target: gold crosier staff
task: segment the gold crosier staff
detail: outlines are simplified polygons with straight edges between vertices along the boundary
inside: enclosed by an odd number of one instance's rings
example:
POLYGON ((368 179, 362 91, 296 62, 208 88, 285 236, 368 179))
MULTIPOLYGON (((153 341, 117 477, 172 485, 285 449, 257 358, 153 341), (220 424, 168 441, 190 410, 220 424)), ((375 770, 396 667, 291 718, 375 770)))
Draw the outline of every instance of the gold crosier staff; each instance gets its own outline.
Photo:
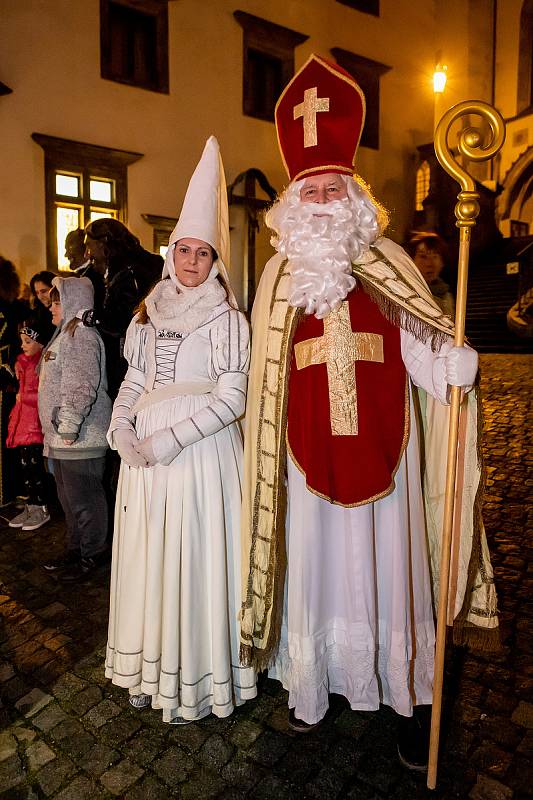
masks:
MULTIPOLYGON (((490 126, 491 140, 484 146, 481 130, 471 127, 464 128, 458 142, 458 149, 465 158, 472 161, 485 161, 495 156, 503 145, 505 138, 505 124, 502 117, 492 106, 480 101, 465 101, 449 109, 440 120, 435 133, 435 152, 441 165, 461 186, 455 210, 456 224, 460 231, 454 346, 464 346, 464 339, 469 253, 471 233, 480 209, 474 180, 455 159, 448 144, 448 138, 452 124, 470 114, 478 115, 490 126)), ((435 789, 436 785, 442 701, 443 674, 449 586, 449 579, 455 492, 458 434, 461 399, 461 388, 454 385, 451 389, 451 397, 447 457, 446 487, 440 567, 440 581, 438 606, 434 681, 427 783, 428 788, 435 789)))

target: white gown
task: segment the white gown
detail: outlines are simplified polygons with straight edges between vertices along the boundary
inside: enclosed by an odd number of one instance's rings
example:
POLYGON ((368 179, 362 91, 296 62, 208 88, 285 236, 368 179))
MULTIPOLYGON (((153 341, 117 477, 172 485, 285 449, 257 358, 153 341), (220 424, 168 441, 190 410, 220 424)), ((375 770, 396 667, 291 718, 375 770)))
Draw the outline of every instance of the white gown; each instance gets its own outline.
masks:
MULTIPOLYGON (((421 486, 417 423, 411 397, 409 441, 396 475, 394 492, 379 501, 350 509, 328 502, 306 489, 305 477, 288 458, 287 569, 284 610, 279 653, 269 675, 280 680, 289 693, 289 708, 294 708, 296 717, 312 725, 320 720, 328 709, 328 692, 344 695, 354 710, 377 710, 381 701, 402 715, 411 716, 413 705, 431 703, 435 638, 432 596, 421 486)), ((444 358, 402 330, 401 339, 403 360, 413 382, 445 404, 447 387, 444 375, 444 358)))
POLYGON ((212 713, 220 717, 229 715, 237 705, 257 695, 254 670, 239 665, 238 613, 240 604, 240 516, 242 460, 242 434, 238 418, 243 412, 248 364, 248 326, 243 316, 224 303, 213 319, 179 340, 150 325, 131 324, 124 349, 130 366, 114 407, 111 431, 134 424, 138 439, 179 423, 184 429, 187 445, 169 467, 133 468, 122 462, 116 501, 106 675, 117 685, 151 695, 153 707, 162 709, 165 722, 178 715, 191 720, 212 713), (142 392, 152 374, 153 389, 148 396, 142 392))

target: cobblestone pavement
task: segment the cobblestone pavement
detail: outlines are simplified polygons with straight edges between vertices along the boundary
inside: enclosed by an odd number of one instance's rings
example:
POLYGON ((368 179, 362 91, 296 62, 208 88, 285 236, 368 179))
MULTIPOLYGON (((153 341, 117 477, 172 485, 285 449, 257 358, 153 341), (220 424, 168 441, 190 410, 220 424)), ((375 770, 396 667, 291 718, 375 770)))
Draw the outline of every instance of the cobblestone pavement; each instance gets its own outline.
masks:
POLYGON ((323 726, 308 736, 293 735, 287 727, 286 693, 273 681, 264 682, 258 697, 224 720, 212 718, 182 728, 162 725, 159 714, 150 710, 136 712, 128 706, 126 693, 111 686, 102 676, 107 607, 107 574, 102 574, 81 587, 63 588, 39 568, 44 557, 61 552, 62 523, 54 523, 25 537, 4 525, 0 530, 0 612, 4 625, 0 655, 0 797, 5 798, 58 798, 65 800, 123 797, 129 800, 155 800, 159 798, 265 798, 330 798, 415 800, 428 797, 480 800, 521 800, 532 795, 531 759, 533 748, 533 672, 531 538, 531 474, 532 448, 528 446, 526 424, 532 379, 533 357, 489 355, 482 357, 488 474, 485 520, 492 548, 503 630, 503 649, 496 655, 476 655, 457 649, 448 652, 444 731, 438 790, 427 792, 424 776, 410 774, 399 766, 395 753, 395 715, 385 707, 374 713, 351 712, 342 698, 332 697, 331 710, 323 726))

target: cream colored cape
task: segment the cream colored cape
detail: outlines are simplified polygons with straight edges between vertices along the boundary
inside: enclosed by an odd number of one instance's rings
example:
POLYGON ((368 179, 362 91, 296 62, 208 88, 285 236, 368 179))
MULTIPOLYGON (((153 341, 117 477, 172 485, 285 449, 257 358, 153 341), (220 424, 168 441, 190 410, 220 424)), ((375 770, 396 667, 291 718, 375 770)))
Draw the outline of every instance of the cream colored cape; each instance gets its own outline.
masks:
MULTIPOLYGON (((276 255, 266 265, 257 293, 252 314, 252 353, 245 428, 244 485, 241 530, 242 543, 243 599, 241 614, 241 656, 243 663, 262 669, 270 665, 275 657, 279 641, 286 565, 285 540, 286 495, 286 427, 287 393, 292 339, 301 311, 287 304, 289 272, 281 256, 276 255)), ((450 585, 449 623, 453 622, 455 642, 474 641, 473 632, 482 631, 481 643, 489 648, 497 637, 496 598, 490 562, 481 517, 482 461, 477 445, 478 421, 478 391, 471 391, 463 404, 459 453, 457 505, 450 585)), ((385 238, 380 238, 354 266, 354 274, 388 319, 423 341, 430 340, 435 350, 453 335, 453 323, 438 307, 416 267, 402 248, 385 238)), ((421 392, 420 407, 424 448, 420 461, 425 465, 424 481, 427 524, 434 597, 438 597, 440 545, 447 449, 434 447, 436 432, 443 430, 442 414, 447 418, 449 409, 421 392), (434 403, 442 416, 435 425, 434 403)))

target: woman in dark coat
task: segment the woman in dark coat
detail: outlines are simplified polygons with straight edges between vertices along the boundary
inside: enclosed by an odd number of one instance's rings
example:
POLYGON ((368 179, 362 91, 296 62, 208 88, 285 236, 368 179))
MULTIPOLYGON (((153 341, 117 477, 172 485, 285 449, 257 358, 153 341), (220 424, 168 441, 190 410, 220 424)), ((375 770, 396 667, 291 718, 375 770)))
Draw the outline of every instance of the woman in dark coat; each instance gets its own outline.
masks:
POLYGON ((114 400, 126 372, 127 365, 123 355, 123 349, 126 331, 140 302, 160 279, 163 266, 162 258, 143 249, 138 239, 120 221, 110 218, 101 218, 89 224, 85 229, 86 239, 86 250, 95 269, 105 275, 105 294, 101 308, 96 307, 97 325, 105 345, 107 362, 108 394, 114 400))
POLYGON ((52 271, 43 270, 33 275, 30 281, 30 287, 32 295, 33 317, 39 321, 39 325, 43 328, 43 335, 46 340, 45 345, 49 342, 55 331, 55 327, 52 322, 50 292, 52 288, 52 282, 56 275, 52 271))
POLYGON ((15 402, 17 387, 15 372, 15 361, 20 350, 19 326, 27 316, 29 310, 27 304, 17 299, 20 287, 20 278, 13 263, 0 255, 0 436, 1 440, 0 457, 0 507, 7 505, 15 499, 18 490, 16 462, 11 451, 6 446, 7 427, 9 416, 15 402))

